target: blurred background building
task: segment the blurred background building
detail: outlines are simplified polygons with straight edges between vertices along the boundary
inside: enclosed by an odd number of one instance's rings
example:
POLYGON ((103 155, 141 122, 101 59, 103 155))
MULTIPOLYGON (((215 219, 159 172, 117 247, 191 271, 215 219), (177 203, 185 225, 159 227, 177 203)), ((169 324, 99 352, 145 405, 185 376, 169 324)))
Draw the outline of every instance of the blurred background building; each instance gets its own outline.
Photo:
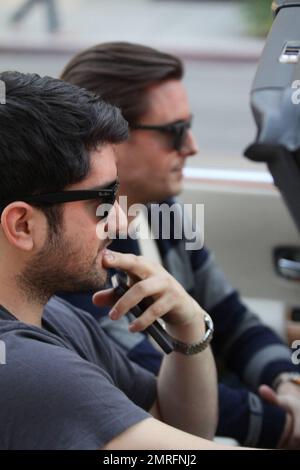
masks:
POLYGON ((200 146, 200 155, 189 161, 188 165, 195 167, 238 169, 245 168, 260 172, 263 168, 252 164, 241 156, 243 150, 253 139, 255 130, 248 103, 251 83, 264 42, 263 37, 270 24, 270 0, 230 1, 180 0, 40 0, 0 0, 0 70, 15 70, 58 76, 65 64, 75 52, 99 42, 121 40, 145 43, 180 55, 186 63, 186 82, 194 116, 194 130, 200 146), (27 11, 21 9, 28 2, 27 11))

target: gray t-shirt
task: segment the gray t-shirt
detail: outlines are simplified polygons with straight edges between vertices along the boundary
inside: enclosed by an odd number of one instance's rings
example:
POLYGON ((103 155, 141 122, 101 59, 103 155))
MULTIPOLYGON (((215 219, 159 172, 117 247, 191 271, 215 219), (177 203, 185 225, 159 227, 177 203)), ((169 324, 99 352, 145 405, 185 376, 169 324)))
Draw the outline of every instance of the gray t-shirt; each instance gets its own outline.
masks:
POLYGON ((114 345, 91 315, 54 296, 46 306, 41 328, 20 322, 4 308, 0 306, 0 339, 6 350, 6 364, 0 364, 0 449, 97 449, 131 426, 151 416, 144 410, 149 410, 156 398, 156 381, 153 375, 131 362, 114 345))

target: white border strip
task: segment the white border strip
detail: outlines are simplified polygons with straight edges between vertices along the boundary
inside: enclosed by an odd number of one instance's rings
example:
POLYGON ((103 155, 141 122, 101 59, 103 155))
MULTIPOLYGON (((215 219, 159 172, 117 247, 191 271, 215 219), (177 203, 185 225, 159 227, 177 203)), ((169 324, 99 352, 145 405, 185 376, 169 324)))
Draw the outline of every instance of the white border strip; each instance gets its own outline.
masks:
POLYGON ((214 180, 242 182, 248 182, 261 183, 274 184, 272 176, 267 172, 257 172, 249 170, 230 170, 209 168, 189 167, 184 167, 184 174, 185 178, 191 179, 214 180))

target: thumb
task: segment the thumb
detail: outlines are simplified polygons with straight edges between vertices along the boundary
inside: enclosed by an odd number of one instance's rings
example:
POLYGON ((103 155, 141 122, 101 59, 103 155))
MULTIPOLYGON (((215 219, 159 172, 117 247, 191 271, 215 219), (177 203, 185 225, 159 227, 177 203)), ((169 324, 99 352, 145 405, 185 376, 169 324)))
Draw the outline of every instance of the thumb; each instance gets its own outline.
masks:
POLYGON ((116 302, 118 298, 115 293, 114 288, 109 288, 95 293, 92 298, 94 305, 99 306, 97 307, 111 306, 116 302))
POLYGON ((280 401, 276 393, 272 388, 267 385, 261 385, 258 390, 259 394, 261 397, 261 398, 270 403, 275 405, 280 406, 280 401))
POLYGON ((261 385, 259 388, 259 394, 261 397, 263 399, 274 405, 276 405, 286 410, 286 411, 290 411, 290 403, 289 397, 286 397, 278 395, 272 388, 267 385, 261 385))

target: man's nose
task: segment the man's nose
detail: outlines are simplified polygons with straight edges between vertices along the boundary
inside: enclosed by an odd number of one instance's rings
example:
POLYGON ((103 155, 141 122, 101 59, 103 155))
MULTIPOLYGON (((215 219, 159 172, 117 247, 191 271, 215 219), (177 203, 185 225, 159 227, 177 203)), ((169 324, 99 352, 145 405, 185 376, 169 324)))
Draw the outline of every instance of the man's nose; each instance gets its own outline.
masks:
POLYGON ((194 136, 194 135, 190 129, 186 135, 186 139, 182 147, 179 152, 182 157, 190 157, 195 155, 199 153, 199 147, 194 136))

